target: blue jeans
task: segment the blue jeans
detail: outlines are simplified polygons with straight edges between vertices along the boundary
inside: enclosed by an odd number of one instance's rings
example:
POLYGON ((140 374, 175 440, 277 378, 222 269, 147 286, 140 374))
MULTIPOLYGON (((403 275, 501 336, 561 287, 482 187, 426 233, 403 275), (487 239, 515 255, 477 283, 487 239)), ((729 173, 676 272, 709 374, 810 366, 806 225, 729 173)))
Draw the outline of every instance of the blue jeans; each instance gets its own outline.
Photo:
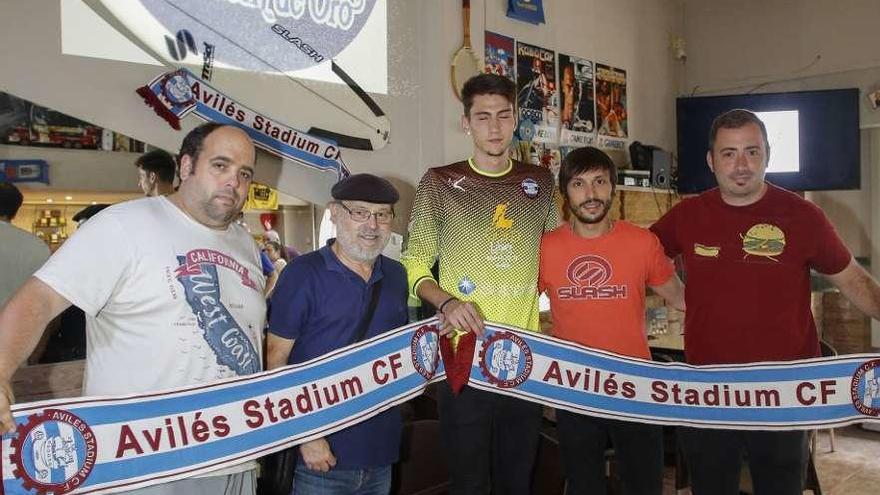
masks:
POLYGON ((392 470, 390 465, 381 467, 355 470, 341 470, 333 469, 324 473, 311 470, 303 465, 297 465, 294 477, 294 485, 291 495, 386 495, 390 492, 392 477, 392 470))

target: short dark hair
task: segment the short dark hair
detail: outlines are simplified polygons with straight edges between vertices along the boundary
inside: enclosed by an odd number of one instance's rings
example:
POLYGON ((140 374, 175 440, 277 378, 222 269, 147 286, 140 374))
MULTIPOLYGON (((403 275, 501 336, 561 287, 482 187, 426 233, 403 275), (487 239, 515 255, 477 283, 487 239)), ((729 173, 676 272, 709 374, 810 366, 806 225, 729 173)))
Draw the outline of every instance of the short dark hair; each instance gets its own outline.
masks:
POLYGON ((276 252, 278 252, 280 257, 286 261, 290 261, 287 251, 284 246, 282 246, 279 242, 273 241, 267 241, 266 244, 267 248, 271 246, 276 252))
POLYGON ((213 132, 218 129, 226 125, 213 122, 207 122, 191 130, 184 138, 177 158, 181 161, 184 155, 190 156, 194 166, 202 149, 204 140, 213 132))
POLYGON ((173 155, 162 149, 156 149, 142 155, 136 160, 135 165, 147 172, 154 172, 162 183, 173 184, 176 173, 176 161, 173 155))
POLYGON ((608 171, 612 186, 612 191, 616 189, 617 175, 617 167, 611 158, 604 152, 594 147, 584 147, 582 148, 577 148, 568 153, 562 163, 559 173, 559 188, 562 195, 567 201, 567 185, 574 177, 590 170, 599 170, 608 171))
POLYGON ((462 89, 461 96, 465 116, 469 116, 474 97, 478 95, 499 95, 505 97, 509 103, 514 104, 516 97, 516 88, 514 82, 507 78, 496 74, 483 73, 472 77, 466 81, 462 89))
POLYGON ((19 209, 23 202, 23 196, 19 189, 11 183, 5 182, 0 182, 0 217, 11 219, 15 217, 19 209))
POLYGON ((714 145, 717 135, 719 129, 738 129, 751 123, 757 125, 760 129, 764 140, 765 148, 769 159, 769 152, 770 148, 766 126, 755 113, 750 110, 744 109, 732 109, 717 116, 712 123, 709 134, 709 148, 710 153, 714 149, 714 145))

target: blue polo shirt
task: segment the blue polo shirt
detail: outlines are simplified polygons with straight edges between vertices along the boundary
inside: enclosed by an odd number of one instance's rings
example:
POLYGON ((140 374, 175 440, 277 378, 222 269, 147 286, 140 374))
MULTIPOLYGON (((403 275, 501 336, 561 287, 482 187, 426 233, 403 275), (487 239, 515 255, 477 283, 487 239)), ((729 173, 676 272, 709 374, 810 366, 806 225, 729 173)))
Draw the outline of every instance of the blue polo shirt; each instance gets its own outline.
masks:
MULTIPOLYGON (((367 310, 375 283, 381 280, 380 293, 374 314, 364 339, 375 336, 408 323, 407 296, 407 282, 405 270, 399 262, 380 255, 375 262, 370 280, 366 281, 341 263, 328 244, 319 250, 299 256, 288 264, 282 271, 271 299, 272 309, 268 330, 277 336, 295 341, 287 364, 302 363, 352 343, 363 314, 367 310)), ((326 437, 337 460, 336 469, 358 469, 390 465, 398 460, 401 426, 401 419, 397 408, 393 408, 365 421, 326 437)))
POLYGON ((275 271, 274 265, 271 260, 265 252, 265 251, 260 250, 260 255, 261 265, 262 271, 264 276, 268 277, 271 273, 275 271))

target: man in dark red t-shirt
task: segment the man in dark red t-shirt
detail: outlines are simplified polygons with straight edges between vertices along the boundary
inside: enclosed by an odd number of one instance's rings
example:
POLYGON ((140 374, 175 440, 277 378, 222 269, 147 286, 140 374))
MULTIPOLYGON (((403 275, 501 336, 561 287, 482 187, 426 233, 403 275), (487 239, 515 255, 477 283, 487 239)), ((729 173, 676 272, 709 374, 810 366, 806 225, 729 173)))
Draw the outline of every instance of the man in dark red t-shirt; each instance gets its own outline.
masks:
MULTIPOLYGON (((738 109, 725 112, 714 120, 709 137, 708 165, 717 179, 718 187, 681 202, 651 227, 671 258, 681 255, 686 273, 685 355, 689 363, 699 365, 793 360, 820 356, 818 339, 810 305, 810 268, 824 274, 857 308, 880 320, 880 285, 858 265, 820 208, 797 195, 764 181, 770 151, 765 125, 752 111, 738 109)), ((680 437, 691 472, 694 495, 738 494, 743 451, 747 453, 756 494, 802 494, 808 441, 804 431, 741 431, 681 428, 680 437)))

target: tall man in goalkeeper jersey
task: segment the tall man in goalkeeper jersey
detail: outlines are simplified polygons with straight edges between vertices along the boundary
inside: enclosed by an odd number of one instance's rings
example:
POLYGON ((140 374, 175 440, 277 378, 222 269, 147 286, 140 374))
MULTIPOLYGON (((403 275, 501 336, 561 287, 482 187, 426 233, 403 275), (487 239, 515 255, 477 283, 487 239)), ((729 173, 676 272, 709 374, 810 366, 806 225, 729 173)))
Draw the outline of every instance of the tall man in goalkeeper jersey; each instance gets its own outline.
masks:
MULTIPOLYGON (((557 211, 553 199, 553 179, 549 170, 512 161, 508 154, 517 120, 514 109, 515 87, 511 81, 498 75, 482 74, 467 81, 462 91, 463 111, 461 127, 473 140, 472 157, 446 166, 429 169, 420 181, 416 194, 409 233, 401 260, 407 269, 411 292, 439 309, 442 320, 441 334, 452 337, 454 346, 465 331, 483 335, 483 320, 503 323, 531 331, 538 331, 538 257, 541 234, 557 226, 557 211), (430 273, 434 263, 439 261, 439 280, 430 273)), ((539 435, 542 408, 535 404, 465 386, 456 396, 445 381, 439 389, 440 420, 453 494, 488 494, 491 478, 493 494, 529 494, 531 473, 539 435)))

